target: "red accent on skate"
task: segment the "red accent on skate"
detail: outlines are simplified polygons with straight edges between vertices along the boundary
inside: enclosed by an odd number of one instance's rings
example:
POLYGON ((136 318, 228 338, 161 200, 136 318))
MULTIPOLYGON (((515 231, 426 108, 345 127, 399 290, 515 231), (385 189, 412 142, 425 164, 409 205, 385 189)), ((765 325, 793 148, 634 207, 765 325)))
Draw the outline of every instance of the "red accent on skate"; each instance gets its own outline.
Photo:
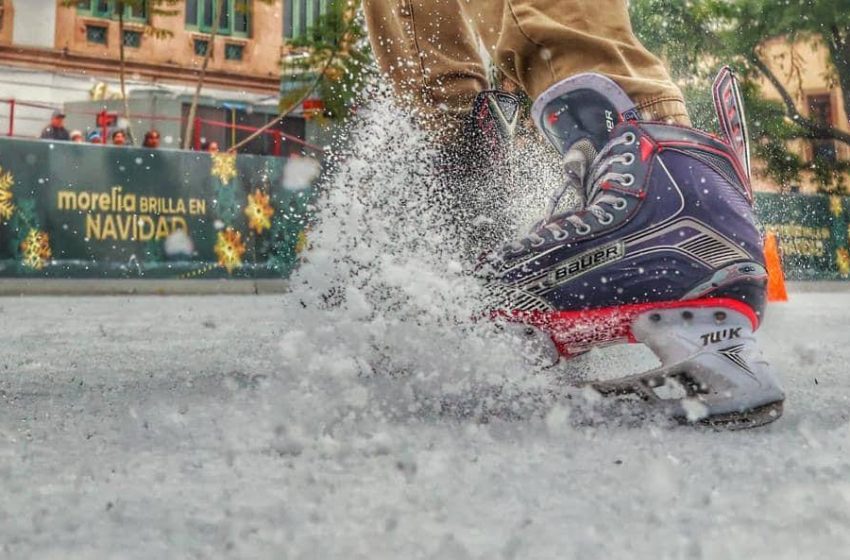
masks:
POLYGON ((548 123, 551 125, 555 124, 558 120, 559 119, 559 115, 557 113, 553 112, 548 115, 547 118, 548 123))
POLYGON ((651 157, 655 150, 655 146, 648 137, 642 136, 639 143, 641 156, 641 160, 645 162, 651 157))
POLYGON ((499 312, 496 316, 522 323, 538 328, 550 334, 560 353, 567 358, 574 356, 596 346, 602 346, 620 342, 637 343, 632 330, 632 324, 638 316, 651 311, 668 309, 717 307, 724 308, 740 313, 749 319, 755 331, 758 327, 759 319, 751 307, 739 301, 727 298, 706 298, 704 299, 635 304, 621 306, 578 311, 530 312, 499 312))

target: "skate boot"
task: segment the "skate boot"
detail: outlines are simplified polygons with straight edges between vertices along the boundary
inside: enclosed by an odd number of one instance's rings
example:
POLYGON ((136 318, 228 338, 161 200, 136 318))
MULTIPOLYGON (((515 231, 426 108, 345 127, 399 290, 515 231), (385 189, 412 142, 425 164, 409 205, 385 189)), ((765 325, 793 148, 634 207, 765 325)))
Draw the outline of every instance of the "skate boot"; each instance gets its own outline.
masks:
POLYGON ((560 82, 542 94, 533 106, 534 121, 564 157, 566 183, 551 198, 544 217, 526 236, 509 243, 489 259, 487 289, 497 313, 529 337, 540 361, 556 362, 600 345, 624 342, 645 343, 661 361, 661 368, 621 379, 588 383, 603 396, 630 396, 683 421, 745 428, 770 422, 781 416, 784 394, 768 364, 761 357, 753 333, 759 326, 765 306, 766 275, 761 236, 754 222, 745 123, 736 83, 729 69, 722 70, 713 88, 724 135, 721 139, 688 127, 640 121, 633 103, 611 79, 588 73, 560 82), (581 205, 572 209, 560 208, 567 189, 578 189, 581 205))
POLYGON ((471 110, 457 126, 457 131, 446 140, 440 155, 440 169, 442 200, 438 201, 445 216, 450 217, 455 236, 463 242, 465 257, 473 259, 507 237, 509 233, 504 210, 508 205, 506 186, 510 184, 510 150, 520 114, 520 106, 518 98, 504 91, 486 90, 476 96, 471 110))

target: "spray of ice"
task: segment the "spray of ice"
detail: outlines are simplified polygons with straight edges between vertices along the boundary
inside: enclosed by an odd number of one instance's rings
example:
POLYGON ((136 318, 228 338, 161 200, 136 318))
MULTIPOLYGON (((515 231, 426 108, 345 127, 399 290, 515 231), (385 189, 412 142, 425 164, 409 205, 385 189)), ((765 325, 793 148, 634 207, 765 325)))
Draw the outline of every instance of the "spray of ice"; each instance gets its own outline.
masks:
MULTIPOLYGON (((268 394, 300 395, 275 411, 278 432, 283 449, 298 440, 286 426, 313 433, 308 437, 348 430, 364 431, 370 422, 520 417, 541 417, 550 407, 548 390, 555 376, 528 363, 522 338, 496 328, 491 321, 474 319, 480 312, 482 289, 463 257, 463 243, 453 233, 452 221, 434 200, 446 194, 435 165, 434 145, 409 113, 399 109, 385 92, 377 91, 350 126, 342 148, 331 155, 318 206, 318 218, 308 234, 310 246, 291 280, 291 290, 284 302, 286 328, 279 346, 287 375, 275 380, 268 394)), ((506 219, 516 224, 531 222, 534 208, 539 208, 558 173, 530 142, 514 175, 512 199, 519 202, 506 219)))
POLYGON ((290 326, 282 337, 281 350, 287 371, 299 373, 296 379, 282 379, 280 390, 296 390, 314 397, 300 414, 314 418, 318 427, 351 414, 366 416, 424 418, 452 406, 474 415, 484 400, 480 396, 495 391, 507 399, 509 394, 541 381, 525 363, 510 337, 500 336, 488 322, 473 320, 479 309, 481 287, 462 258, 461 244, 452 232, 451 222, 433 201, 444 193, 434 162, 433 144, 414 122, 414 117, 396 107, 385 92, 377 92, 351 125, 339 151, 331 155, 316 223, 309 233, 310 246, 298 271, 291 278, 292 291, 285 299, 286 322, 290 326))

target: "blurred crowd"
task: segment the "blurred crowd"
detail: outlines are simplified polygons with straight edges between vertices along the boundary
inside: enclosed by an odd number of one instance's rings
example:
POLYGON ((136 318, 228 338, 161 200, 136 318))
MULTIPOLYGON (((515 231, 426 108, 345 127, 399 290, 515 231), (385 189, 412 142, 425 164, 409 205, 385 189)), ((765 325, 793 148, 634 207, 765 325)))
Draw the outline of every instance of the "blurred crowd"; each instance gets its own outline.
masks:
MULTIPOLYGON (((125 146, 129 145, 127 132, 122 129, 113 130, 110 137, 105 137, 101 131, 96 129, 91 131, 84 135, 82 131, 78 130, 68 131, 65 127, 66 115, 61 111, 54 111, 51 117, 50 124, 42 131, 41 140, 67 141, 78 143, 98 144, 102 145, 125 146)), ((142 146, 151 149, 159 149, 161 141, 160 133, 154 128, 145 133, 142 146)), ((219 143, 212 141, 202 143, 202 151, 213 153, 219 152, 219 143)))

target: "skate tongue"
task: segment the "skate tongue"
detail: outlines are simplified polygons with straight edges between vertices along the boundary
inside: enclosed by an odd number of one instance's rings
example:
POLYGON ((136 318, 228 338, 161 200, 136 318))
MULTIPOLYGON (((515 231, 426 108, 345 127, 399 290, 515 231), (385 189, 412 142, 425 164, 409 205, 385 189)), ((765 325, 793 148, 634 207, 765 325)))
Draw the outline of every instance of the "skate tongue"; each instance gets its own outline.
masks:
POLYGON ((581 152, 586 155, 590 154, 587 144, 593 147, 592 155, 595 156, 610 139, 610 133, 617 124, 626 120, 637 120, 638 114, 634 103, 613 80, 599 74, 588 73, 576 75, 552 86, 540 95, 533 105, 532 112, 534 120, 540 130, 562 155, 583 140, 589 141, 582 144, 581 152))

